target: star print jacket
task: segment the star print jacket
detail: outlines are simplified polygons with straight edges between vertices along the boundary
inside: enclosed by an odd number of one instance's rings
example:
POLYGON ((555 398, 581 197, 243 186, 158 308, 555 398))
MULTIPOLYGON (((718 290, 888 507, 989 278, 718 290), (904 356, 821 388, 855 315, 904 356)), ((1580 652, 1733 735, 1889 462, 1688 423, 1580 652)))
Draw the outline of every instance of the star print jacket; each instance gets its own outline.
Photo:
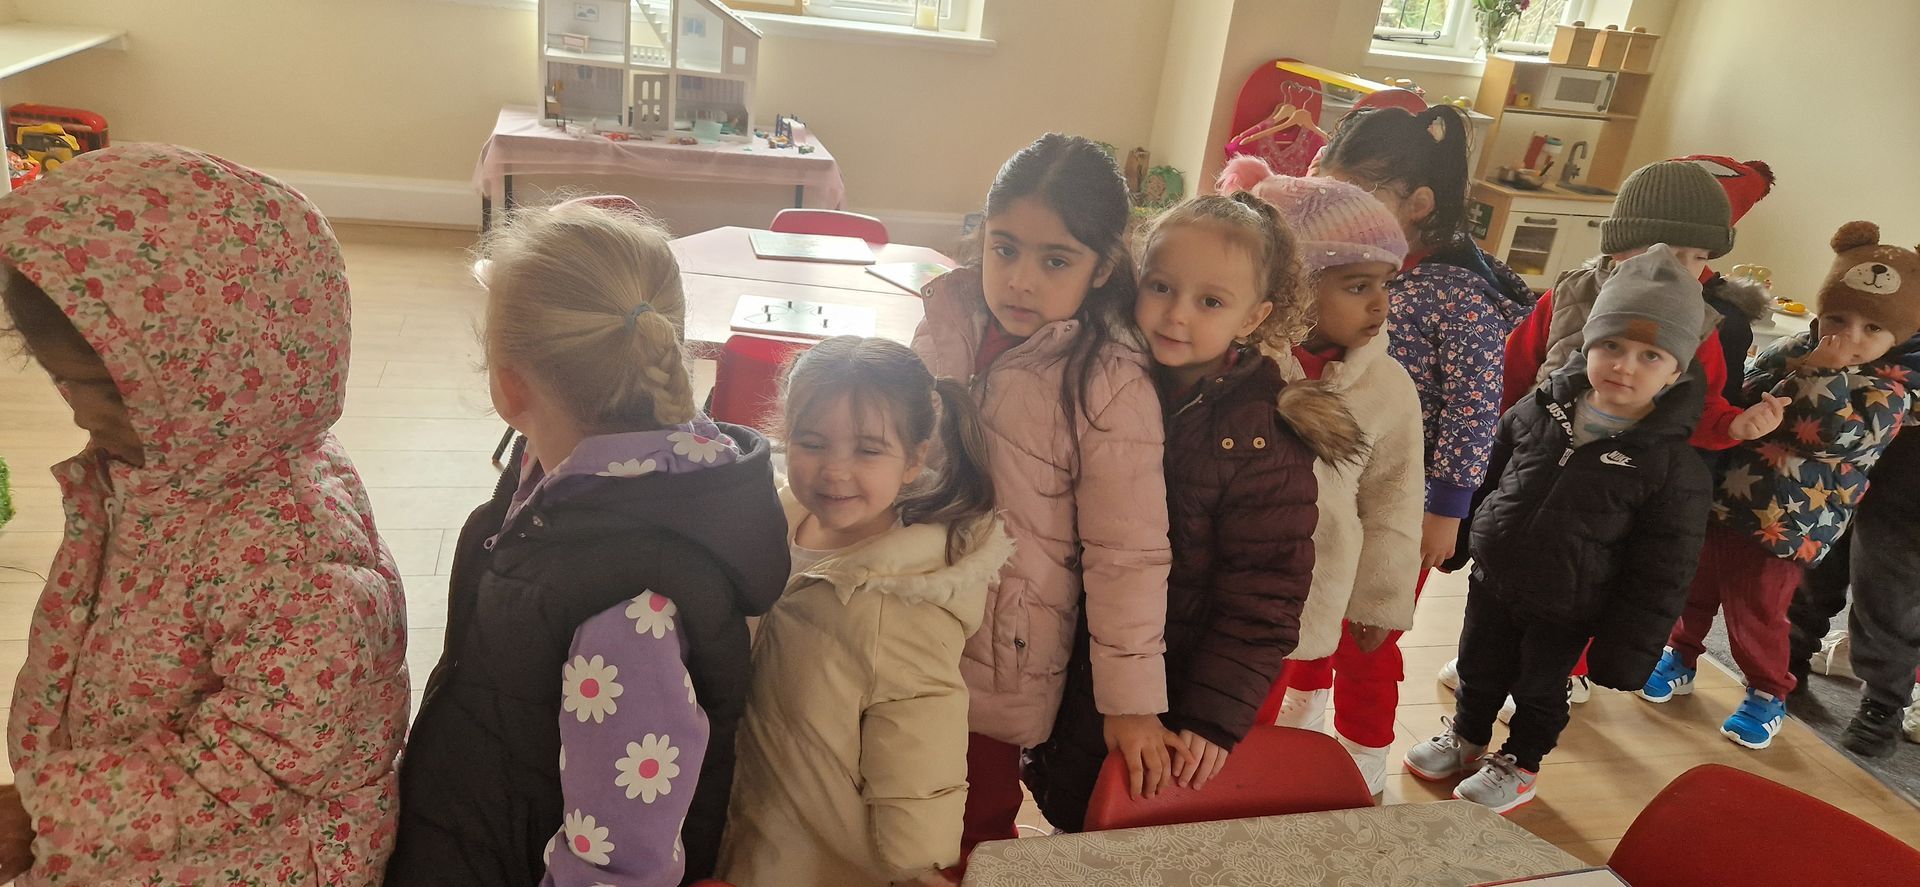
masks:
POLYGON ((692 428, 587 439, 548 477, 510 467, 492 499, 474 512, 461 532, 452 568, 445 649, 430 678, 401 766, 401 823, 386 883, 398 885, 622 885, 662 885, 711 875, 732 783, 734 738, 750 686, 747 616, 763 614, 778 597, 788 571, 785 520, 774 486, 767 440, 750 429, 721 424, 716 435, 701 421, 692 428), (683 848, 673 840, 684 814, 683 848), (704 719, 686 710, 691 695, 704 719), (715 445, 732 440, 737 455, 715 445))
POLYGON ((1593 681, 1623 691, 1644 685, 1684 604, 1704 540, 1712 483, 1704 462, 1687 441, 1702 413, 1705 386, 1698 378, 1686 377, 1655 400, 1654 411, 1625 432, 1575 448, 1572 444, 1574 406, 1592 388, 1583 370, 1560 371, 1503 415, 1488 481, 1489 494, 1476 513, 1470 542, 1476 583, 1524 618, 1587 629, 1594 638, 1588 657, 1593 681))
POLYGON ((1781 339, 1749 362, 1745 386, 1749 398, 1764 392, 1793 400, 1776 432, 1729 451, 1713 508, 1713 520, 1739 532, 1749 534, 1772 555, 1811 567, 1818 564, 1847 525, 1868 485, 1868 473, 1901 426, 1916 421, 1916 401, 1911 387, 1920 359, 1920 338, 1900 345, 1879 360, 1839 370, 1814 369, 1800 363, 1814 349, 1814 332, 1781 339))
POLYGON ((374 885, 392 842, 396 796, 392 767, 407 720, 404 609, 397 569, 378 535, 363 483, 330 428, 342 412, 349 354, 349 291, 343 258, 327 222, 304 197, 269 177, 218 158, 168 145, 123 145, 84 155, 0 200, 0 262, 34 282, 72 321, 107 367, 143 447, 139 467, 89 450, 55 468, 67 516, 61 544, 32 617, 25 663, 14 686, 8 731, 9 761, 34 829, 34 866, 18 885, 374 885))

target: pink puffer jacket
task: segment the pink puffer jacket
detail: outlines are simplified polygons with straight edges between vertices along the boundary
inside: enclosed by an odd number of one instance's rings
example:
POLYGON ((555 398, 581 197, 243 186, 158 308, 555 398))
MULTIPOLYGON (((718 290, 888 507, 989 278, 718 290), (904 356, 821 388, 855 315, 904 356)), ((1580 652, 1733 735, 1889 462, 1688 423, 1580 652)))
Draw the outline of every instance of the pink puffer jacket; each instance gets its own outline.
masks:
POLYGON ((1036 746, 1049 735, 1061 697, 1084 584, 1097 708, 1104 714, 1158 714, 1168 709, 1163 657, 1167 581, 1170 564, 1160 403, 1142 354, 1121 344, 1111 345, 1098 359, 1086 400, 1095 422, 1078 413, 1068 426, 1059 400, 1067 353, 1080 324, 1072 320, 1052 323, 999 357, 978 379, 973 363, 989 319, 977 270, 959 269, 927 285, 926 314, 912 345, 935 375, 969 380, 980 400, 999 500, 1015 542, 1014 555, 987 604, 987 619, 966 645, 962 671, 971 693, 970 730, 1020 746, 1036 746))

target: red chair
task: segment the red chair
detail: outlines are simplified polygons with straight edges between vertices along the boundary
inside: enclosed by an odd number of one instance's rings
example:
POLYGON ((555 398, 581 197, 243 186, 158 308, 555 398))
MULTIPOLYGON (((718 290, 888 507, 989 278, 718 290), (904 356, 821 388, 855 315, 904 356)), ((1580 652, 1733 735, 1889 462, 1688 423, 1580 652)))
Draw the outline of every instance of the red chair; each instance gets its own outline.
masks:
POLYGON ((749 335, 734 335, 727 340, 717 362, 715 383, 710 401, 709 414, 716 421, 726 422, 766 431, 777 411, 780 380, 784 369, 792 356, 809 348, 811 343, 749 335))
POLYGON ((1814 884, 1920 884, 1920 851, 1830 804, 1760 776, 1718 764, 1702 764, 1681 775, 1660 792, 1636 818, 1608 861, 1609 868, 1634 887, 1679 887, 1736 882, 1745 887, 1783 887, 1814 884))
POLYGON ((1154 798, 1135 801, 1128 797, 1126 768, 1119 756, 1108 756, 1086 812, 1085 827, 1091 831, 1369 807, 1374 801, 1351 755, 1332 737, 1319 732, 1257 724, 1243 741, 1235 747, 1225 767, 1202 791, 1170 787, 1154 798))
POLYGON ((885 244, 891 242, 884 222, 875 217, 862 214, 832 210, 788 208, 780 210, 773 220, 770 230, 781 233, 806 234, 858 237, 872 244, 885 244))

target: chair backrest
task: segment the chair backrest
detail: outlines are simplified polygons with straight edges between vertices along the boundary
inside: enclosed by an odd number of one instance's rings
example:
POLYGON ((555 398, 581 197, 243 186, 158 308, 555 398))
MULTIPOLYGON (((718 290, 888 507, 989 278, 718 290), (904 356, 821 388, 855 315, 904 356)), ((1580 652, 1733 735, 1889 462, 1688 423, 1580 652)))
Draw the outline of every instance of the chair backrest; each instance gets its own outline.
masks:
POLYGON ((1783 887, 1814 884, 1920 884, 1920 851, 1830 804, 1760 776, 1718 764, 1702 764, 1683 773, 1659 793, 1636 818, 1610 857, 1608 867, 1634 887, 1673 887, 1736 882, 1745 887, 1783 887))
POLYGON ((862 214, 832 210, 790 208, 779 210, 769 229, 780 233, 827 235, 857 237, 873 244, 885 244, 891 242, 884 222, 875 217, 862 214))
POLYGON ((810 347, 810 343, 749 335, 734 335, 727 340, 718 359, 709 412, 712 419, 766 431, 777 412, 781 372, 791 356, 810 347))
POLYGON ((1102 770, 1086 812, 1085 827, 1091 831, 1369 807, 1374 803, 1365 781, 1349 753, 1333 737, 1314 731, 1257 724, 1232 752, 1225 767, 1202 791, 1170 787, 1154 798, 1135 801, 1128 797, 1125 764, 1119 757, 1110 755, 1102 770))

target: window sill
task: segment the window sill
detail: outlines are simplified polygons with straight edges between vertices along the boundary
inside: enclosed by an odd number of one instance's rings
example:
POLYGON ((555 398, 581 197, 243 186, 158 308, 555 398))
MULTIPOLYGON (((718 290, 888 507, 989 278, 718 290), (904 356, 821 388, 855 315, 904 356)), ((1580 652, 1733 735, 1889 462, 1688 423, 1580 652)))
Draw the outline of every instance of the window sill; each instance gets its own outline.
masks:
POLYGON ((1402 71, 1472 77, 1480 77, 1484 72, 1484 61, 1476 57, 1451 57, 1425 53, 1407 52, 1381 48, 1376 45, 1369 47, 1366 57, 1367 64, 1372 67, 1402 71))
POLYGON ((952 31, 926 31, 909 27, 809 16, 743 11, 740 15, 769 36, 831 40, 856 43, 921 47, 972 54, 990 54, 996 50, 998 44, 994 40, 952 31))

